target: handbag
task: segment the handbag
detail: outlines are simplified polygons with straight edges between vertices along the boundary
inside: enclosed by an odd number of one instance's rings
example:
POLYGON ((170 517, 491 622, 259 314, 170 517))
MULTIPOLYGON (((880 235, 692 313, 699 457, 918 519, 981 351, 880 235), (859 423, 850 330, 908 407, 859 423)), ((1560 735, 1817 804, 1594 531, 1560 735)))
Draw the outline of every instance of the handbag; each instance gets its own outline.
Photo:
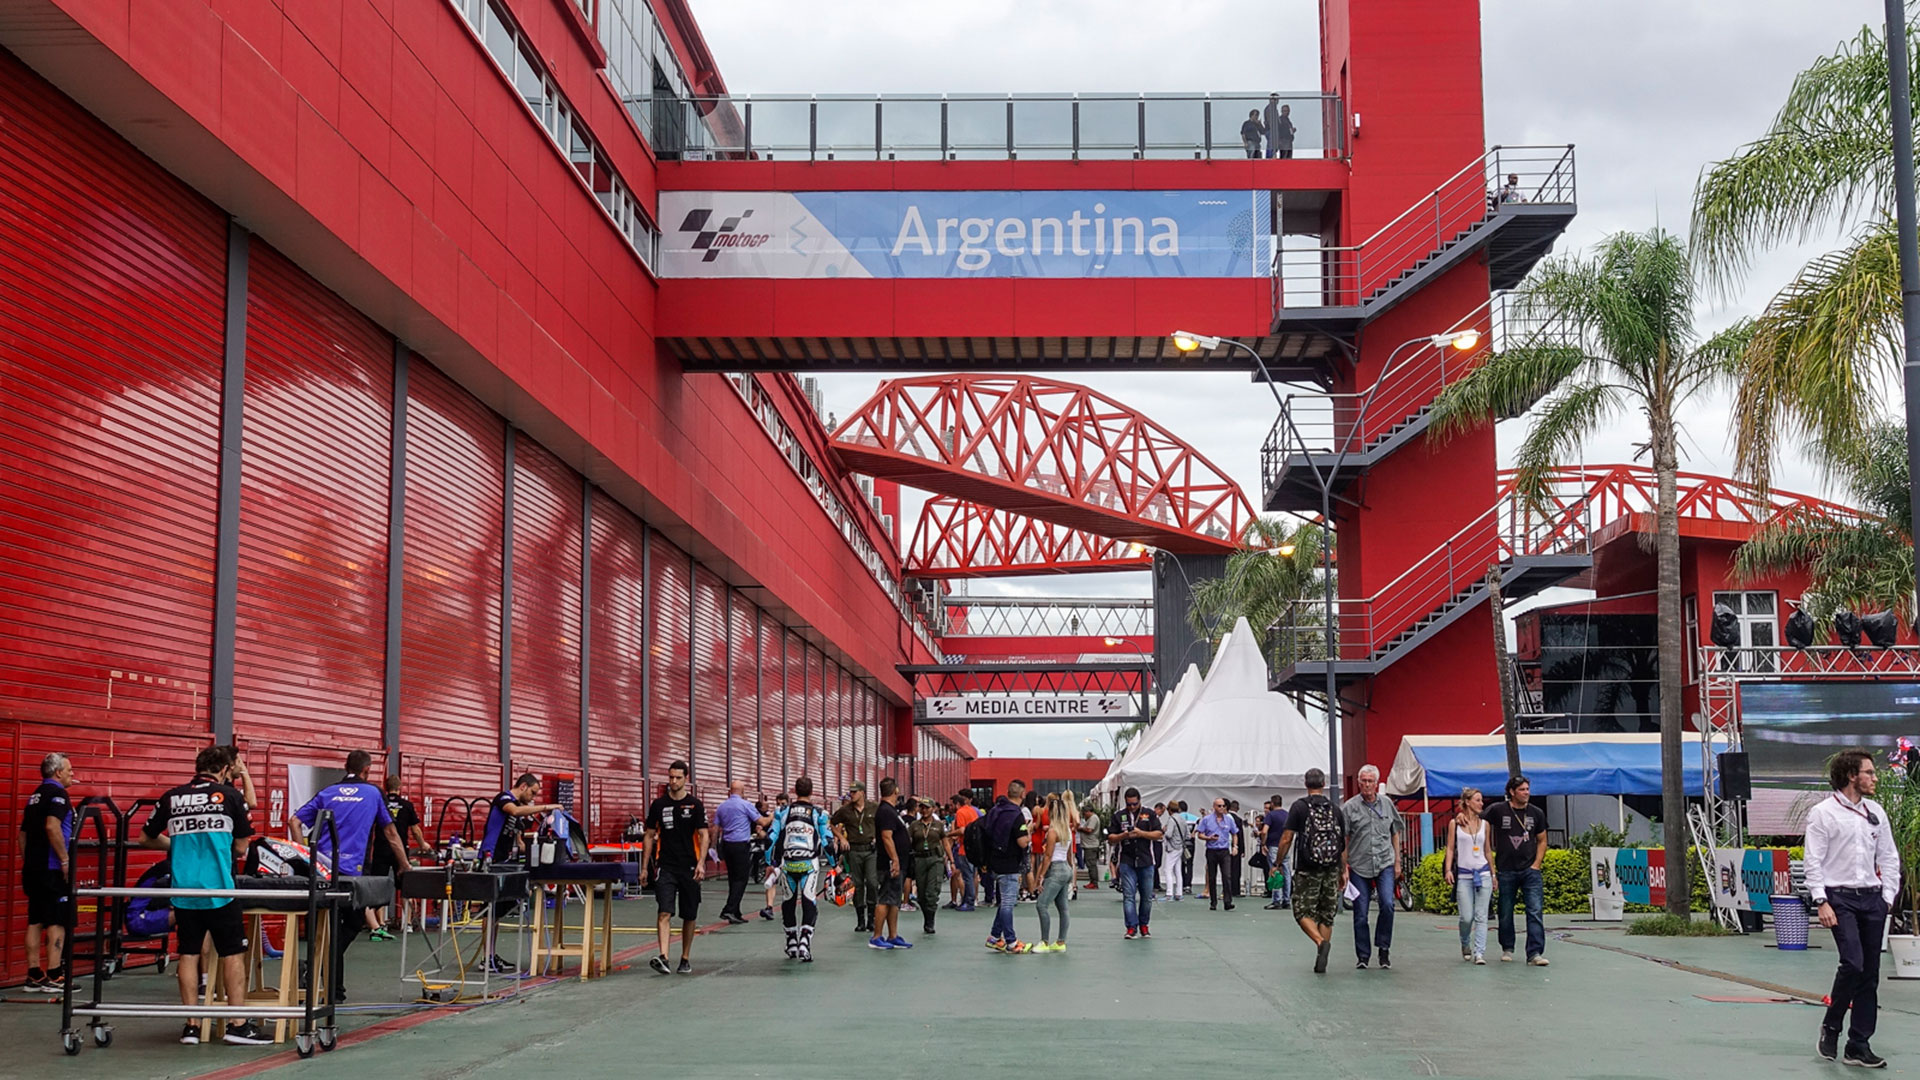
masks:
POLYGON ((1266 870, 1270 868, 1268 857, 1265 851, 1259 851, 1249 858, 1247 865, 1253 869, 1262 870, 1266 870))

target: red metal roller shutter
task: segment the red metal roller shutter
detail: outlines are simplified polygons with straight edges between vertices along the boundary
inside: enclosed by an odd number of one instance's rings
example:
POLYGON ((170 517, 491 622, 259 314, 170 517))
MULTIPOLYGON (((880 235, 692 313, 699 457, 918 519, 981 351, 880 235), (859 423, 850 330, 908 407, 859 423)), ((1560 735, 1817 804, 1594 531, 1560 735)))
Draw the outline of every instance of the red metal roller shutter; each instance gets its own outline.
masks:
POLYGON ((783 631, 782 636, 786 656, 783 724, 786 740, 786 769, 789 781, 804 775, 814 778, 816 793, 824 799, 829 797, 822 778, 808 768, 806 733, 805 651, 802 640, 792 633, 783 631))
POLYGON ((408 377, 408 464, 405 489, 401 744, 410 755, 432 754, 433 760, 491 767, 492 783, 498 783, 501 768, 498 729, 499 687, 499 634, 503 530, 504 425, 500 418, 425 361, 411 358, 408 377))
POLYGON ((383 331, 257 238, 250 245, 234 701, 236 736, 322 751, 330 764, 336 749, 379 749, 382 742, 387 544, 392 406, 392 341, 383 331))
POLYGON ((822 753, 823 769, 831 779, 831 785, 835 791, 846 792, 851 781, 846 765, 846 748, 843 740, 847 732, 841 713, 837 666, 822 655, 821 680, 821 709, 823 745, 822 753))
POLYGON ((758 617, 760 631, 758 647, 762 672, 761 689, 762 696, 760 749, 762 781, 772 790, 790 792, 794 775, 789 771, 786 753, 787 737, 785 726, 786 692, 785 633, 778 621, 762 611, 758 617))
POLYGON ((0 471, 0 701, 12 717, 73 723, 94 730, 207 731, 226 230, 225 217, 4 52, 0 54, 0 310, 0 436, 10 460, 0 471))
POLYGON ((643 820, 650 797, 647 779, 637 771, 602 769, 596 765, 592 775, 591 798, 593 823, 589 827, 589 835, 595 843, 611 843, 620 841, 629 821, 635 819, 643 820))
POLYGON ((580 758, 580 627, 582 480, 566 464, 528 437, 518 436, 515 445, 512 627, 513 635, 510 724, 510 753, 515 774, 525 768, 544 775, 559 771, 578 775, 580 758))
POLYGON ((693 633, 694 717, 693 775, 700 793, 714 806, 724 794, 728 777, 727 730, 728 691, 727 668, 727 595, 724 582, 704 567, 697 568, 694 575, 693 633))
POLYGON ((736 592, 731 599, 731 672, 730 759, 733 777, 744 780, 751 792, 767 791, 767 783, 760 770, 760 700, 758 676, 759 654, 757 630, 758 624, 757 609, 736 592))
POLYGON ((651 617, 650 635, 649 736, 651 758, 645 772, 656 784, 664 783, 668 764, 675 760, 692 761, 689 707, 691 692, 691 569, 688 555, 657 533, 652 534, 650 591, 651 617))
POLYGON ((825 680, 825 658, 817 648, 809 644, 805 650, 806 698, 805 723, 807 735, 807 762, 809 770, 815 775, 826 777, 830 796, 837 797, 846 793, 836 774, 830 769, 825 742, 826 689, 825 680))
POLYGON ((644 583, 643 564, 644 534, 638 519, 609 497, 597 491, 593 493, 592 518, 591 690, 589 701, 589 758, 597 775, 602 768, 637 775, 643 773, 641 716, 643 701, 641 667, 645 644, 642 622, 644 583))

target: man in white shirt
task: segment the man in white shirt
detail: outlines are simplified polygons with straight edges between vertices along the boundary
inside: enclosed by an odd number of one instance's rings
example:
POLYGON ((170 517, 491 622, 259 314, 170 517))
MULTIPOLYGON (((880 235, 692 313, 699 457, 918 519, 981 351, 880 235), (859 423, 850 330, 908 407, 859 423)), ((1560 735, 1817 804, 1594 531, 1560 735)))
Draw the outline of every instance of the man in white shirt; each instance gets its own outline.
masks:
POLYGON ((1817 803, 1808 814, 1804 853, 1805 878, 1822 926, 1831 929, 1840 959, 1816 1050, 1825 1060, 1835 1060, 1841 1027, 1851 1007, 1852 1018, 1844 1053, 1845 1064, 1880 1069, 1887 1064, 1868 1046, 1876 1024, 1880 945, 1884 926, 1900 886, 1900 861, 1885 810, 1871 798, 1878 783, 1874 763, 1866 751, 1848 750, 1835 755, 1828 768, 1833 794, 1817 803))

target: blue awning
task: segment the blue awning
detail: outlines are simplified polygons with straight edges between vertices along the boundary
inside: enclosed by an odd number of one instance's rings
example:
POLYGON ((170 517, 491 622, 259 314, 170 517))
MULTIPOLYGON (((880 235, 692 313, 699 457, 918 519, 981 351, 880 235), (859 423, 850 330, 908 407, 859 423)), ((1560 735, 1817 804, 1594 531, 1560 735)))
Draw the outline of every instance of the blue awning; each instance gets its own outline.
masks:
MULTIPOLYGON (((1534 796, 1591 795, 1656 795, 1661 793, 1660 747, 1658 734, 1520 735, 1521 764, 1534 796)), ((1457 797, 1464 787, 1480 788, 1491 802, 1501 797, 1508 775, 1504 736, 1405 736, 1384 788, 1392 796, 1457 797)), ((1683 737, 1682 764, 1684 790, 1689 795, 1703 794, 1700 736, 1690 732, 1683 737)))

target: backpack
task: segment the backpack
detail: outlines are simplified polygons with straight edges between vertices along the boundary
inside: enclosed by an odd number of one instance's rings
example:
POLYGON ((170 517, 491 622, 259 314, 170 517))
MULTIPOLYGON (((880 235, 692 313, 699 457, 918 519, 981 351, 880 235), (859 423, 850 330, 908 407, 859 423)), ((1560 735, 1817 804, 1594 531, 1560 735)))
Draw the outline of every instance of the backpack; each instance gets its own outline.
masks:
POLYGON ((792 869, 794 864, 810 864, 819 858, 821 843, 816 816, 809 805, 803 808, 809 812, 801 813, 802 806, 796 805, 789 808, 778 839, 777 850, 778 858, 792 869))
POLYGON ((985 869, 987 854, 986 816, 981 813, 963 829, 962 844, 964 854, 968 862, 978 868, 985 869))
POLYGON ((1328 867, 1338 863, 1342 845, 1342 836, 1336 808, 1323 796, 1308 799, 1306 810, 1306 821, 1302 836, 1305 860, 1322 867, 1328 867))

